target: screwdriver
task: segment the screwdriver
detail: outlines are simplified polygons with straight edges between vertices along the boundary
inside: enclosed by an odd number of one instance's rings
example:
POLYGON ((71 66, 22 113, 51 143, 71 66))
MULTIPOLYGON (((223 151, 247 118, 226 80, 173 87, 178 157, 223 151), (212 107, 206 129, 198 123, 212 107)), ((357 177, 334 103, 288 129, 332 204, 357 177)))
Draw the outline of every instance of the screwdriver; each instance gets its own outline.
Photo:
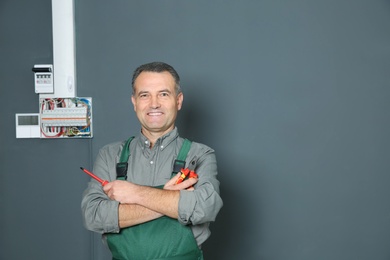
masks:
POLYGON ((89 171, 85 169, 82 167, 80 167, 81 170, 85 172, 85 173, 89 175, 100 183, 101 183, 102 186, 104 186, 108 183, 110 183, 106 180, 103 180, 98 177, 89 171))

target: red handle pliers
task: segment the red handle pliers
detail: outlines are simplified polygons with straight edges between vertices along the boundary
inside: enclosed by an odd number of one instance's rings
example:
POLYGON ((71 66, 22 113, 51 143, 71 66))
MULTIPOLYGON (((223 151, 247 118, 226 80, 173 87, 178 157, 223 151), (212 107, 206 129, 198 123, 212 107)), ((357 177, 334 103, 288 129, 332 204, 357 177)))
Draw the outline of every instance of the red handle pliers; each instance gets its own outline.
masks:
POLYGON ((195 173, 194 169, 195 170, 197 159, 197 157, 194 157, 190 162, 188 167, 180 170, 181 175, 180 176, 176 182, 176 184, 178 184, 184 181, 187 177, 187 176, 190 178, 196 178, 199 176, 195 173))

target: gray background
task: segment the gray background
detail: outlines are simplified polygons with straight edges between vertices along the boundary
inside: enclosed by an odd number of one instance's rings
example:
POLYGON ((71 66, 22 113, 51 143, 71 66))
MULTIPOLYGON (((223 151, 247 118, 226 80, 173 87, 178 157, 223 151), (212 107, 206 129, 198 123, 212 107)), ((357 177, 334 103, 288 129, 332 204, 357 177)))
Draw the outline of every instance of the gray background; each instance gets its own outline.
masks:
POLYGON ((79 170, 80 166, 91 167, 99 148, 110 142, 124 139, 140 130, 130 102, 130 83, 132 71, 140 64, 156 60, 164 61, 174 66, 181 76, 185 99, 178 121, 181 135, 209 145, 217 151, 222 196, 225 204, 212 228, 212 236, 204 245, 206 259, 323 260, 390 259, 389 159, 390 59, 390 0, 266 1, 205 0, 195 1, 130 1, 76 0, 76 35, 78 96, 93 97, 94 136, 93 140, 47 140, 15 138, 15 113, 38 113, 38 97, 33 90, 33 64, 52 63, 51 4, 50 0, 0 0, 0 7, 0 229, 0 259, 110 259, 110 254, 101 243, 99 236, 84 230, 81 219, 80 198, 89 178, 79 170))

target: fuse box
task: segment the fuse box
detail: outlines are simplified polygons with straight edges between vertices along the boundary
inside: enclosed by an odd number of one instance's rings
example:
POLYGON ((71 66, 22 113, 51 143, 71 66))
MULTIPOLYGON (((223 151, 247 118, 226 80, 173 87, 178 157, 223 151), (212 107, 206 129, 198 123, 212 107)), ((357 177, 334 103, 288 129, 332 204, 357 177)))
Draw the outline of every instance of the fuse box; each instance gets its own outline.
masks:
POLYGON ((76 98, 40 98, 40 122, 41 138, 92 138, 92 98, 86 98, 78 97, 76 98))

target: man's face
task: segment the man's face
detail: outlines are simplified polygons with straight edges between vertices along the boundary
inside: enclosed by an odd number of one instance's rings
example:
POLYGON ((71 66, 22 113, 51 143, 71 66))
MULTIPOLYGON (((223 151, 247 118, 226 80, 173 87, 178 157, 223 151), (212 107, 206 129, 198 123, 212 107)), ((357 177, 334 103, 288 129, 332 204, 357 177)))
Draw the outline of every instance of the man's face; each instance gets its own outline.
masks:
POLYGON ((151 134, 161 136, 170 131, 174 128, 174 123, 178 112, 181 108, 183 100, 183 93, 176 95, 174 78, 172 76, 169 72, 163 72, 159 73, 155 72, 142 72, 136 79, 134 83, 135 89, 134 95, 132 97, 132 102, 134 106, 134 110, 141 124, 143 133, 146 135, 151 134))

